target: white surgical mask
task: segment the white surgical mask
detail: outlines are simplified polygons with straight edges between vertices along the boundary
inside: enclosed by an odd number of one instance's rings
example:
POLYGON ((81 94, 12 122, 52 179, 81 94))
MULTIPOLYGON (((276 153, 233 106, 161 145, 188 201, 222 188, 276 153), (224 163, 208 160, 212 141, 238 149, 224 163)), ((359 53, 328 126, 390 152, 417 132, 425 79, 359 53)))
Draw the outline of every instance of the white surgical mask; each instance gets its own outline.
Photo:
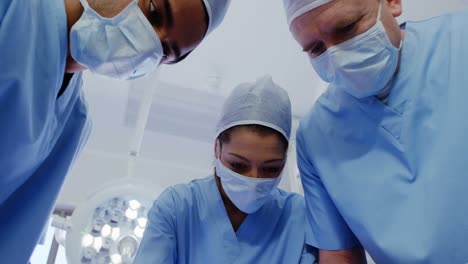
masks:
POLYGON ((377 95, 383 90, 385 86, 392 78, 397 68, 398 60, 399 48, 395 48, 391 42, 381 21, 382 4, 381 0, 376 24, 366 32, 340 44, 329 48, 322 54, 316 58, 310 60, 318 75, 324 80, 358 98, 362 98, 377 95))
POLYGON ((125 80, 132 79, 145 75, 158 66, 164 54, 161 42, 153 28, 138 6, 138 0, 134 0, 122 11, 114 17, 110 18, 102 17, 91 8, 86 0, 81 0, 84 10, 82 15, 72 28, 70 34, 70 48, 71 56, 80 64, 85 66, 94 73, 112 78, 125 80))
POLYGON ((233 171, 224 166, 219 157, 216 161, 216 175, 220 178, 223 189, 229 198, 238 209, 248 214, 254 213, 263 206, 266 202, 270 200, 272 196, 272 192, 276 189, 281 179, 281 175, 276 178, 253 178, 244 176, 233 171))

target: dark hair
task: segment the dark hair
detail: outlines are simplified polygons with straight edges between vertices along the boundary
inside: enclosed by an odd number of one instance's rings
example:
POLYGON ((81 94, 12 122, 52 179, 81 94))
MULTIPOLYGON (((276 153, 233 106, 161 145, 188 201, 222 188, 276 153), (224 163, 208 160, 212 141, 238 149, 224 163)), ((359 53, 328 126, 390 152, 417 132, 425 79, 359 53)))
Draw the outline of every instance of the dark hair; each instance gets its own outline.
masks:
POLYGON ((204 36, 205 37, 207 33, 210 22, 209 14, 206 6, 204 0, 200 0, 202 3, 203 8, 205 17, 205 21, 207 26, 206 27, 206 32, 204 36))
POLYGON ((249 131, 253 132, 261 136, 262 137, 264 137, 272 135, 277 135, 279 138, 283 146, 285 151, 287 151, 289 143, 285 136, 276 130, 262 125, 252 124, 248 124, 250 125, 240 125, 232 127, 222 132, 218 137, 220 144, 227 143, 229 143, 231 133, 237 129, 241 128, 245 128, 249 131))
MULTIPOLYGON (((206 32, 203 38, 206 37, 207 29, 208 31, 209 21, 209 15, 207 9, 203 0, 201 0, 204 12, 206 25, 206 32)), ((181 61, 182 61, 190 55, 193 50, 191 50, 182 56, 173 61, 167 63, 165 63, 170 65, 172 64, 176 64, 181 61)))

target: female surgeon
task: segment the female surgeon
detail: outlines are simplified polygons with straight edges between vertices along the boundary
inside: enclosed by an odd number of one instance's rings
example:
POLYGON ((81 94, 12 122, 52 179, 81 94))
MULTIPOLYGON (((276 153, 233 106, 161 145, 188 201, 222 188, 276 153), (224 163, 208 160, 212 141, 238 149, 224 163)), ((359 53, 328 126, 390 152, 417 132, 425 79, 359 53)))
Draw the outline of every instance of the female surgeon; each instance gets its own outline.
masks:
POLYGON ((185 184, 176 185, 165 190, 155 202, 148 215, 149 222, 135 260, 134 264, 159 263, 311 263, 315 261, 314 249, 306 243, 306 222, 305 203, 303 197, 277 188, 283 174, 291 129, 291 106, 287 92, 275 84, 270 77, 264 77, 253 83, 242 84, 235 88, 225 103, 217 129, 215 148, 216 162, 214 175, 185 184))

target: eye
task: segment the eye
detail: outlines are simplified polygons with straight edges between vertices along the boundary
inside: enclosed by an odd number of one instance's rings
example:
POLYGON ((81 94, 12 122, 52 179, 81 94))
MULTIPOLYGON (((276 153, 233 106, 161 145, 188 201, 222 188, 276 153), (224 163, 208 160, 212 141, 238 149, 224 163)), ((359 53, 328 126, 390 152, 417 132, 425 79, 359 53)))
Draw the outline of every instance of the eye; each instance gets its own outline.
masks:
POLYGON ((324 47, 323 43, 320 43, 314 47, 310 52, 314 54, 316 54, 320 53, 320 51, 324 49, 324 47))
POLYGON ((320 42, 315 45, 310 49, 306 52, 313 57, 317 57, 318 56, 324 52, 325 52, 326 48, 323 42, 320 42))
POLYGON ((232 168, 237 170, 241 170, 247 167, 245 165, 240 163, 234 163, 236 162, 230 164, 232 168))
POLYGON ((169 46, 166 41, 163 41, 161 42, 163 50, 163 54, 162 61, 166 61, 170 55, 170 50, 169 46))
POLYGON ((357 22, 358 21, 354 22, 346 26, 339 28, 336 32, 339 34, 346 34, 352 32, 354 30, 357 23, 357 22))
POLYGON ((263 167, 263 172, 266 173, 272 174, 274 173, 278 173, 280 172, 280 168, 276 167, 265 167, 264 169, 263 167))
POLYGON ((149 21, 153 26, 158 27, 162 25, 162 17, 156 4, 152 1, 150 1, 150 10, 148 18, 149 21))

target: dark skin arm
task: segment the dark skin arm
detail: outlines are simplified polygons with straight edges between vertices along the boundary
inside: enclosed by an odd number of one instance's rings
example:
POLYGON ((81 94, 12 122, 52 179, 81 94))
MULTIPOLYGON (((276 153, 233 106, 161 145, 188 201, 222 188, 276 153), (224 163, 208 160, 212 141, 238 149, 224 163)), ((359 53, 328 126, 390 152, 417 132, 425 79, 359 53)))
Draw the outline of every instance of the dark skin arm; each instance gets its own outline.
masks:
POLYGON ((63 94, 68 86, 68 85, 70 81, 73 76, 73 73, 65 73, 62 85, 57 95, 57 99, 63 94))
POLYGON ((222 187, 221 184, 219 177, 215 176, 216 183, 219 190, 228 215, 234 230, 236 232, 240 226, 247 216, 247 214, 239 210, 230 200, 222 187))
POLYGON ((330 251, 332 250, 319 250, 319 264, 338 264, 336 263, 343 264, 366 264, 367 262, 364 250, 362 246, 358 246, 353 248, 342 250, 330 251))

